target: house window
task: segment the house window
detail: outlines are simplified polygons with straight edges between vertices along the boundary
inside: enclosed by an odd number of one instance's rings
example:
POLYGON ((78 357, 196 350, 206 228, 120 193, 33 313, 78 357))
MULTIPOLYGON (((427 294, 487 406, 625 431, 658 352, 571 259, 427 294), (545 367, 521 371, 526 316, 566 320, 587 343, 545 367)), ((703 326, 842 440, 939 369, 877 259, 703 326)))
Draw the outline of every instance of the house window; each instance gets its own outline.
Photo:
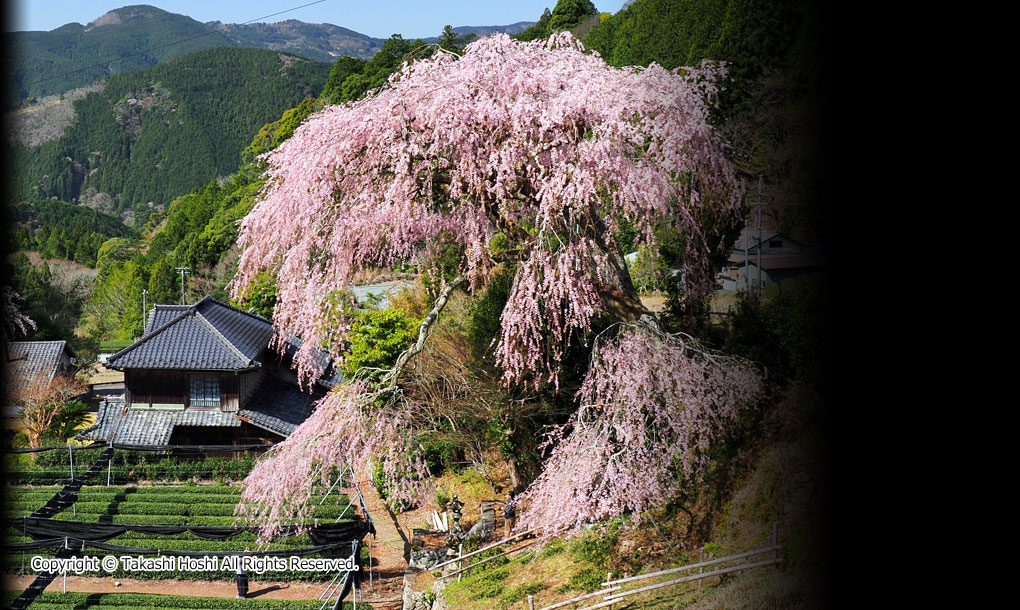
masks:
POLYGON ((190 405, 193 407, 216 407, 220 406, 220 395, 219 380, 217 375, 190 375, 190 405))

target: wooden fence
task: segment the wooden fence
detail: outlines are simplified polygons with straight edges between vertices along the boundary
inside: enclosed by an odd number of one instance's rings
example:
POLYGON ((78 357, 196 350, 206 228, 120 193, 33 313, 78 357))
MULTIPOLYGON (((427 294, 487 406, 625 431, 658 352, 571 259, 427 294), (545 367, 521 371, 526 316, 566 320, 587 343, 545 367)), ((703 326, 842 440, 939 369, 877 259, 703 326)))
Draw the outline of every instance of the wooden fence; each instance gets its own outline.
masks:
MULTIPOLYGON (((601 590, 558 602, 544 607, 538 610, 553 610, 592 600, 601 596, 603 601, 584 607, 578 610, 591 610, 610 607, 629 596, 739 571, 771 565, 776 566, 784 560, 778 555, 781 547, 778 541, 778 524, 773 523, 772 545, 735 554, 674 568, 612 580, 611 575, 607 575, 607 580, 601 584, 601 590), (698 569, 698 574, 690 575, 625 590, 624 585, 658 578, 698 569), (755 561, 745 561, 754 556, 770 553, 772 557, 768 559, 755 561), (739 565, 721 566, 719 565, 736 561, 740 561, 739 565), (720 566, 707 572, 703 571, 706 567, 720 566)), ((529 595, 527 599, 527 610, 535 610, 534 595, 529 595)))

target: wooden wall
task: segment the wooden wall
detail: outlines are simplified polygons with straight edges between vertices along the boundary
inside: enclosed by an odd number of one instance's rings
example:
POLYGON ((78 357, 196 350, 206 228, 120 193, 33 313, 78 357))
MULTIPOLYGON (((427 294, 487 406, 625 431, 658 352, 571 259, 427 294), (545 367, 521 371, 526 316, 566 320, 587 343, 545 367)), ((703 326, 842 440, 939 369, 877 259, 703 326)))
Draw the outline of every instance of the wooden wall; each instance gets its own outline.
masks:
MULTIPOLYGON (((125 369, 125 400, 132 408, 151 408, 152 404, 183 404, 186 408, 190 408, 189 387, 189 372, 176 370, 125 369)), ((240 375, 232 373, 219 373, 220 409, 224 411, 237 411, 239 407, 240 375)))

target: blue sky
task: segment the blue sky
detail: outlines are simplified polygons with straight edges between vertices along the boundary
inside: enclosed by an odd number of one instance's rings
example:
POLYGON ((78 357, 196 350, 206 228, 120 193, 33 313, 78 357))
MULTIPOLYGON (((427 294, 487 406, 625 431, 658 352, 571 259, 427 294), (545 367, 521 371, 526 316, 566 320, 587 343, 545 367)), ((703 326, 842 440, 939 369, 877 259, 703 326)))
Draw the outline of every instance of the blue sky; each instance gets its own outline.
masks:
MULTIPOLYGON (((398 32, 406 37, 425 37, 438 35, 444 25, 500 25, 523 21, 536 21, 545 7, 554 8, 556 0, 505 0, 501 1, 437 0, 326 0, 318 4, 297 9, 259 21, 274 22, 292 19, 313 23, 332 23, 373 37, 384 38, 398 32)), ((187 15, 201 22, 217 20, 227 23, 240 23, 308 4, 314 0, 140 0, 20 0, 11 3, 7 28, 11 30, 51 30, 70 22, 86 24, 108 11, 130 4, 149 4, 167 11, 187 15)), ((614 13, 620 9, 625 0, 592 0, 600 11, 614 13)))

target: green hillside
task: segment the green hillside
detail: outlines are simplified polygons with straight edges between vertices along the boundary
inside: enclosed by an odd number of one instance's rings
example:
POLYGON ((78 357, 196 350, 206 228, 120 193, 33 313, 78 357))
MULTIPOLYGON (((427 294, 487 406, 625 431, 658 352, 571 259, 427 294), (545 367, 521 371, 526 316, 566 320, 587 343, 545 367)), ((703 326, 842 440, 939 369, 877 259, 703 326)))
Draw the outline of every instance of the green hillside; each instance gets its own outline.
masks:
POLYGON ((41 200, 14 204, 8 207, 7 223, 11 249, 18 251, 38 251, 42 258, 63 258, 90 267, 95 267, 99 249, 106 240, 115 237, 136 237, 135 233, 114 217, 82 206, 78 206, 57 200, 41 200))
POLYGON ((30 96, 39 97, 85 86, 100 78, 155 65, 163 61, 205 48, 235 45, 231 41, 208 26, 187 16, 168 12, 149 5, 131 5, 108 12, 89 24, 70 23, 49 32, 14 32, 6 34, 6 42, 11 52, 7 74, 11 75, 8 88, 8 104, 30 96), (134 55, 144 49, 153 49, 143 54, 134 55), (184 41, 170 46, 163 46, 176 41, 184 41), (107 64, 113 58, 124 58, 107 64))
POLYGON ((279 117, 283 111, 320 92, 332 66, 268 50, 222 47, 203 50, 139 71, 111 76, 103 89, 75 102, 75 121, 59 139, 34 147, 14 146, 15 165, 11 177, 12 200, 54 198, 86 205, 118 216, 128 224, 142 226, 153 211, 164 209, 172 200, 218 177, 237 171, 241 151, 264 124, 279 117))

